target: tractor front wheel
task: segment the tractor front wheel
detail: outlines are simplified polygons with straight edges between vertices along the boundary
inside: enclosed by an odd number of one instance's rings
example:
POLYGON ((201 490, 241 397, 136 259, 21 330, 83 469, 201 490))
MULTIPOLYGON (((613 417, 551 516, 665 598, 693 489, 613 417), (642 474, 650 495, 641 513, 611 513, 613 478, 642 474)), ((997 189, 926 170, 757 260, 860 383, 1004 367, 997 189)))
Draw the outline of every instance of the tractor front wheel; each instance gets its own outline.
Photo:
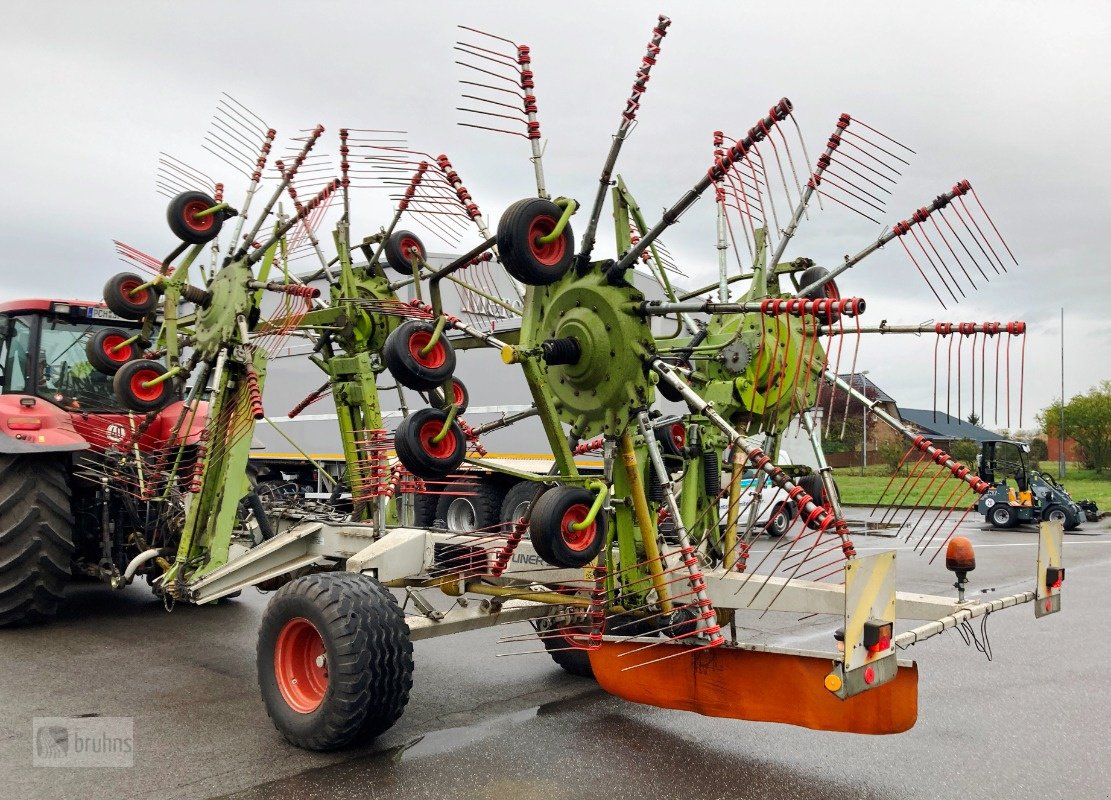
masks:
POLYGON ((0 455, 0 627, 44 621, 55 614, 70 576, 73 550, 73 521, 65 460, 56 456, 30 455, 0 455))
POLYGON ((331 572, 303 575, 280 588, 269 603, 261 623, 257 653, 258 682, 268 715, 282 735, 295 746, 318 751, 338 749, 358 739, 370 739, 386 731, 402 716, 412 686, 413 650, 403 615, 394 597, 378 581, 359 573, 331 572))
POLYGON ((1043 520, 1060 522, 1065 530, 1073 530, 1079 527, 1080 520, 1077 514, 1064 506, 1059 504, 1050 504, 1044 510, 1042 514, 1043 520))

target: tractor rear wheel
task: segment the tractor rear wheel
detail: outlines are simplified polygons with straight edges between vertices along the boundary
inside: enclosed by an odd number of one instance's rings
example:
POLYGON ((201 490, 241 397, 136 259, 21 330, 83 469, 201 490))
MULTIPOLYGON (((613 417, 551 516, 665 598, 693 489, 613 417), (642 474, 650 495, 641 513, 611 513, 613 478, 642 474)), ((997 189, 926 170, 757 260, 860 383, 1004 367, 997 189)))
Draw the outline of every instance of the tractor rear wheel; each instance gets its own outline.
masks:
POLYGON ((44 621, 55 614, 70 576, 73 547, 73 520, 65 460, 55 456, 33 455, 0 455, 0 627, 44 621))
POLYGON ((412 688, 413 650, 404 617, 395 599, 377 580, 358 573, 332 572, 303 575, 280 588, 268 605, 260 627, 257 655, 257 669, 261 694, 271 720, 286 739, 298 747, 317 751, 338 749, 358 739, 370 739, 388 730, 401 716, 412 688))

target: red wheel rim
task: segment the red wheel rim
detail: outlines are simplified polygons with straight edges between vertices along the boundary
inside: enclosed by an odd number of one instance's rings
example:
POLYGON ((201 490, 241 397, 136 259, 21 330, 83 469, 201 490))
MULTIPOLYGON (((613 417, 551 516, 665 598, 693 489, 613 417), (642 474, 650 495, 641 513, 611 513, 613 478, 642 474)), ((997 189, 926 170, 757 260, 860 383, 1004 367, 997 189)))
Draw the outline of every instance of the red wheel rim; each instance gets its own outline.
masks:
POLYGON ((412 333, 409 338, 408 345, 409 353, 416 363, 430 369, 437 369, 443 366, 447 359, 446 349, 442 341, 438 340, 431 350, 426 355, 420 352, 428 345, 432 338, 431 332, 419 330, 412 333))
POLYGON ((143 307, 147 302, 149 289, 143 289, 132 294, 136 289, 142 285, 141 281, 137 279, 128 279, 121 282, 119 289, 124 300, 128 303, 143 307))
POLYGON ((425 256, 424 250, 421 244, 417 239, 410 237, 405 237, 400 240, 398 244, 400 252, 406 264, 410 264, 410 249, 416 249, 421 259, 425 256))
POLYGON ((321 704, 327 691, 329 681, 326 660, 326 651, 323 639, 318 630, 310 621, 301 616, 290 620, 282 627, 275 644, 274 661, 275 679, 280 693, 290 708, 305 715, 316 710, 321 704))
POLYGON ((118 335, 107 335, 102 340, 102 349, 103 353, 109 360, 120 363, 126 362, 130 360, 131 348, 127 347, 116 350, 115 348, 122 344, 127 340, 123 337, 118 335))
POLYGON ((132 396, 139 400, 149 402, 157 400, 164 390, 165 383, 158 384, 151 386, 142 385, 161 376, 155 369, 145 368, 137 370, 130 378, 129 387, 132 396))
POLYGON ((199 199, 195 199, 188 202, 185 206, 182 212, 182 218, 184 223, 190 230, 201 233, 208 231, 212 228, 215 223, 216 214, 204 216, 198 219, 195 215, 208 209, 210 206, 206 201, 199 199))
POLYGON ((678 449, 685 447, 686 439, 686 433, 685 426, 681 423, 674 423, 670 428, 670 436, 674 446, 678 449))
POLYGON ((465 391, 461 383, 454 381, 452 386, 453 392, 453 402, 458 406, 462 407, 466 399, 465 391))
POLYGON ((585 504, 576 504, 568 508, 563 515, 560 526, 560 532, 565 545, 572 551, 580 552, 588 549, 593 544, 597 529, 597 524, 596 520, 582 530, 575 530, 571 526, 585 520, 590 510, 585 504))
POLYGON ((551 233, 555 228, 558 221, 548 216, 538 216, 529 224, 528 239, 531 252, 536 261, 545 266, 552 267, 557 265, 563 260, 566 250, 565 236, 561 235, 554 240, 546 244, 541 243, 539 239, 551 233))
POLYGON ((452 456, 456 447, 456 440, 454 430, 449 429, 446 436, 439 443, 432 441, 442 430, 443 422, 439 420, 431 420, 424 423, 420 428, 418 437, 425 452, 436 459, 446 459, 452 456))

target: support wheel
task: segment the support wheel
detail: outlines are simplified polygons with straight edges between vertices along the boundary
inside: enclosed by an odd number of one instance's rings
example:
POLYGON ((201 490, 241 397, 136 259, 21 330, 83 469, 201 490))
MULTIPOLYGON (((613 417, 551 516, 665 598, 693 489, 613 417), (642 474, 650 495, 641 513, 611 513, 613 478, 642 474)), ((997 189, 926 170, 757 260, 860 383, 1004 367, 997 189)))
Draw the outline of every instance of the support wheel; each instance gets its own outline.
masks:
POLYGON ((119 273, 108 279, 103 291, 104 300, 110 311, 122 318, 134 320, 141 319, 156 309, 159 298, 153 288, 138 289, 146 282, 142 277, 133 273, 119 273))
POLYGON ((570 268, 574 255, 574 243, 571 225, 566 225, 559 237, 548 243, 541 243, 539 239, 553 232, 563 213, 562 209, 551 201, 538 198, 528 198, 513 203, 500 218, 496 236, 498 251, 502 263, 508 273, 524 284, 540 286, 553 283, 563 277, 570 268))
POLYGON ((422 352, 432 340, 434 326, 427 322, 409 319, 389 334, 383 348, 383 359, 395 379, 404 386, 419 391, 430 391, 439 387, 450 378, 455 368, 456 358, 454 350, 445 336, 441 335, 427 353, 422 352))
MULTIPOLYGON (((842 297, 835 281, 831 280, 816 289, 801 296, 805 299, 829 299, 838 300, 842 297)), ((804 288, 810 284, 829 275, 829 270, 819 266, 813 266, 803 271, 799 278, 800 286, 804 288)), ((834 310, 828 314, 822 313, 815 316, 823 324, 830 325, 836 323, 840 318, 840 312, 834 310)))
POLYGON ((0 455, 0 627, 41 622, 54 616, 70 576, 73 548, 73 520, 65 462, 60 457, 37 455, 0 455))
POLYGON ((174 235, 181 240, 189 244, 202 244, 215 238, 220 232, 224 218, 223 212, 217 212, 197 219, 195 215, 216 205, 216 201, 207 194, 197 191, 187 191, 176 196, 170 201, 167 211, 167 222, 174 235))
POLYGON ((421 261, 426 260, 426 250, 422 242, 415 234, 404 230, 393 232, 386 241, 383 251, 386 263, 392 269, 405 275, 412 275, 413 270, 410 259, 410 251, 415 248, 418 252, 421 261))
POLYGON ((395 432, 395 446, 398 457, 404 466, 416 476, 426 479, 439 479, 455 470, 462 462, 466 453, 466 440, 459 423, 453 421, 445 437, 439 442, 432 441, 440 432, 447 417, 446 412, 436 409, 426 408, 417 411, 402 420, 395 432))
POLYGON ((167 373, 167 369, 162 363, 151 360, 139 359, 127 363, 118 369, 113 379, 113 387, 116 397, 125 407, 138 412, 158 411, 171 403, 176 397, 176 389, 173 378, 151 386, 145 385, 167 373))
POLYGON ((590 632, 589 621, 584 614, 573 620, 582 624, 567 624, 566 614, 560 612, 554 612, 548 616, 540 619, 535 624, 537 634, 554 662, 569 674, 594 679, 588 651, 582 648, 587 642, 587 637, 590 632))
POLYGON ((376 580, 358 573, 330 572, 301 576, 280 588, 269 603, 260 626, 257 654, 258 681, 267 713, 281 734, 295 746, 317 751, 338 749, 358 739, 370 739, 389 729, 401 716, 412 688, 413 650, 403 615, 392 595, 376 580))
POLYGON ((548 563, 565 568, 580 568, 592 562, 599 555, 605 540, 605 517, 600 512, 591 524, 582 530, 577 530, 572 526, 582 522, 586 518, 595 498, 593 493, 581 487, 573 486, 557 486, 541 495, 533 504, 530 525, 530 539, 537 553, 548 563))
POLYGON ((122 346, 125 341, 131 337, 127 332, 116 328, 100 328, 86 341, 86 359, 93 368, 106 375, 114 375, 125 363, 142 357, 142 349, 137 342, 122 346))
POLYGON ((988 520, 995 528, 1005 529, 1017 527, 1018 519, 1013 507, 1005 503, 996 503, 989 511, 987 515, 988 520))

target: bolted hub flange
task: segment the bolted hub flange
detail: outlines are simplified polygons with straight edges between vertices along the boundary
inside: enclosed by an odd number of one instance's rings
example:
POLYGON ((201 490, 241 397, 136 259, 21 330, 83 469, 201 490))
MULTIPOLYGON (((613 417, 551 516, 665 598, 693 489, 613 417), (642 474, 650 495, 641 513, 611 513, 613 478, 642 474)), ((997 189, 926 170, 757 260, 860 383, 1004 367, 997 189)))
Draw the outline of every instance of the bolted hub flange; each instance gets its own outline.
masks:
POLYGON ((596 262, 583 276, 571 271, 559 281, 536 291, 535 300, 542 305, 534 341, 540 340, 554 402, 562 420, 572 426, 572 430, 579 438, 620 433, 631 421, 634 410, 650 403, 650 380, 645 369, 645 359, 655 353, 655 344, 648 322, 638 312, 644 295, 631 286, 610 286, 596 262))

